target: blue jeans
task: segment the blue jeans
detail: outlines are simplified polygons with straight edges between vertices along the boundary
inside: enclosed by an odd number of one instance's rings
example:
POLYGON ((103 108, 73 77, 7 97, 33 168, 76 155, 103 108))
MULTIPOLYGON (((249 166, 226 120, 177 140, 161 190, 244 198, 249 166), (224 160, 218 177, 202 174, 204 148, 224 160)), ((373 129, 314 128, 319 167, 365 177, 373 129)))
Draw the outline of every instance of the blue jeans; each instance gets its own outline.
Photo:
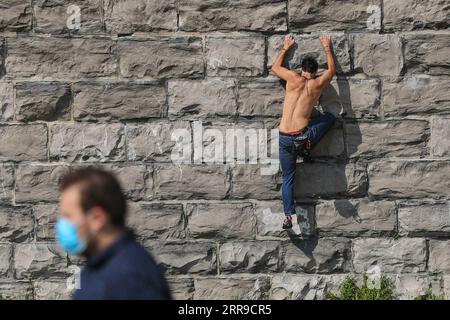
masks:
POLYGON ((313 148, 330 129, 334 125, 336 118, 332 113, 326 112, 324 114, 317 118, 312 119, 303 133, 288 135, 284 135, 280 131, 279 140, 279 156, 282 174, 282 196, 284 211, 285 215, 291 215, 296 214, 294 194, 295 183, 296 161, 298 156, 305 152, 305 148, 308 148, 307 142, 309 139, 309 150, 313 148))

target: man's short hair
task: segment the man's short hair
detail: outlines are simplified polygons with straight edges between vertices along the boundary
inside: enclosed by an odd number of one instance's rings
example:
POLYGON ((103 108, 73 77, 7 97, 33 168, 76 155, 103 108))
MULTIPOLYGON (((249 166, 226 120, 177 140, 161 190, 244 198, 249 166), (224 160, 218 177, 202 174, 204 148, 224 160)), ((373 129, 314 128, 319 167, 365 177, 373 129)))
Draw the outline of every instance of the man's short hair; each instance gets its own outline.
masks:
POLYGON ((94 207, 98 206, 104 209, 109 216, 110 223, 114 226, 124 228, 127 208, 126 199, 119 182, 113 174, 100 168, 92 166, 70 170, 61 180, 60 185, 60 193, 74 185, 79 185, 80 189, 80 205, 85 212, 94 207))
POLYGON ((316 59, 314 57, 310 56, 307 56, 302 59, 301 66, 302 70, 306 72, 313 73, 317 72, 318 68, 318 63, 316 59))

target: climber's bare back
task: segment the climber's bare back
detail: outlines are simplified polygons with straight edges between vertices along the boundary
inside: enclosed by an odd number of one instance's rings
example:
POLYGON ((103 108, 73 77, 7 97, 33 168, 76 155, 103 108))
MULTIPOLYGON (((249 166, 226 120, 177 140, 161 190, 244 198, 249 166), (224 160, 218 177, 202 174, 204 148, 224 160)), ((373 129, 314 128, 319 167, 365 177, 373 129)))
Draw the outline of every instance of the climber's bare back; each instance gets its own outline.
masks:
POLYGON ((320 37, 326 58, 328 68, 321 76, 315 76, 318 66, 316 60, 311 58, 302 60, 302 68, 300 72, 288 69, 282 66, 282 62, 286 52, 294 45, 294 40, 292 35, 286 35, 284 39, 283 48, 273 63, 271 68, 272 72, 280 78, 286 81, 286 88, 285 99, 279 129, 282 132, 289 132, 302 130, 308 125, 313 108, 317 104, 322 92, 323 88, 329 84, 335 74, 335 64, 331 46, 331 38, 328 34, 320 37))
POLYGON ((322 90, 317 78, 307 80, 298 73, 291 81, 287 81, 285 97, 279 129, 283 132, 288 132, 300 130, 304 128, 308 125, 313 108, 313 107, 317 105, 322 90))

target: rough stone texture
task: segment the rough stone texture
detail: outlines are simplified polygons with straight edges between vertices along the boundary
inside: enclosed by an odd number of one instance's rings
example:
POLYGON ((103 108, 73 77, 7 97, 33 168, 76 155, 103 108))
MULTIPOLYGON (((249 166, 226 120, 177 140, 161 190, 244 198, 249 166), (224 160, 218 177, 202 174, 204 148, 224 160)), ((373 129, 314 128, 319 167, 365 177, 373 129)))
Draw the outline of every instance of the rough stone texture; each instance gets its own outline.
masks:
POLYGON ((63 159, 69 161, 106 161, 107 159, 116 160, 125 160, 124 141, 124 127, 120 124, 86 124, 77 123, 75 124, 56 124, 51 127, 51 138, 49 148, 49 154, 51 159, 63 159))
POLYGON ((0 159, 3 161, 12 160, 10 161, 31 160, 47 160, 47 126, 44 124, 32 124, 28 125, 0 125, 0 159))
POLYGON ((283 259, 282 270, 289 272, 322 273, 337 273, 349 271, 350 263, 350 240, 343 238, 311 238, 309 239, 293 240, 285 243, 283 246, 283 259))
POLYGON ((195 163, 223 164, 223 162, 229 163, 232 168, 241 164, 249 164, 246 170, 258 170, 262 175, 266 175, 263 168, 270 164, 271 158, 274 154, 274 147, 270 145, 275 141, 275 136, 271 130, 272 126, 259 121, 248 121, 243 119, 243 121, 236 122, 228 121, 209 121, 205 122, 199 121, 192 122, 193 138, 193 158, 195 163), (264 166, 257 166, 260 162, 264 166))
POLYGON ((69 38, 57 38, 21 37, 8 39, 8 54, 5 60, 5 65, 7 76, 17 78, 28 78, 32 77, 40 79, 64 79, 104 77, 110 77, 116 74, 117 66, 117 58, 112 54, 116 47, 112 41, 95 39, 69 38))
POLYGON ((242 116, 271 116, 276 117, 281 116, 284 99, 284 92, 277 79, 275 78, 269 78, 268 80, 240 81, 239 86, 238 113, 242 116))
POLYGON ((210 1, 206 2, 198 0, 182 0, 179 5, 180 23, 180 29, 184 31, 201 31, 206 32, 218 30, 241 30, 264 31, 286 31, 286 6, 285 1, 279 0, 255 0, 233 1, 222 2, 220 1, 210 1))
POLYGON ((130 34, 136 32, 162 30, 170 30, 175 31, 177 23, 176 0, 161 1, 153 0, 106 0, 104 5, 105 7, 105 23, 107 32, 115 34, 130 34))
POLYGON ((259 36, 245 37, 215 36, 206 36, 206 50, 207 76, 240 76, 244 77, 261 76, 264 71, 264 38, 259 36))
POLYGON ((230 238, 253 239, 256 227, 256 221, 251 203, 201 203, 197 204, 188 204, 186 209, 188 220, 188 228, 190 237, 197 238, 215 238, 222 239, 230 238))
POLYGON ((61 280, 57 279, 58 280, 52 280, 36 281, 33 283, 34 299, 37 300, 70 300, 72 296, 72 290, 67 286, 67 282, 65 279, 61 280))
POLYGON ((18 281, 6 280, 0 282, 0 289, 2 300, 33 300, 33 288, 28 281, 18 281))
MULTIPOLYGON (((308 300, 325 299, 326 293, 335 293, 339 291, 339 284, 343 281, 346 276, 350 276, 359 286, 363 281, 363 277, 358 274, 317 275, 280 274, 273 277, 270 292, 269 299, 286 300, 308 300)), ((442 290, 440 283, 441 281, 439 276, 421 273, 422 274, 384 274, 396 285, 396 290, 394 293, 396 299, 405 300, 412 300, 422 295, 426 294, 428 289, 432 289, 434 294, 441 294, 442 290)))
POLYGON ((73 84, 74 96, 73 101, 74 117, 77 120, 106 120, 129 119, 152 118, 161 118, 165 112, 165 106, 166 96, 164 88, 160 83, 145 83, 111 82, 107 82, 82 82, 73 84))
POLYGON ((128 198, 134 200, 153 200, 153 167, 151 166, 134 165, 112 164, 105 164, 100 166, 104 168, 104 169, 112 171, 117 177, 121 183, 123 191, 128 198))
POLYGON ((24 242, 28 241, 33 238, 33 234, 34 222, 33 216, 31 208, 27 207, 4 207, 0 209, 0 241, 20 242, 24 242))
POLYGON ((9 244, 0 244, 0 259, 1 257, 0 264, 0 276, 2 277, 6 276, 10 268, 10 264, 12 256, 12 246, 9 244))
POLYGON ((391 234, 395 231, 396 219, 396 208, 394 202, 386 201, 371 201, 366 198, 359 200, 352 200, 343 199, 323 202, 317 205, 316 210, 316 224, 320 234, 327 235, 340 235, 357 236, 387 234, 391 234))
POLYGON ((25 82, 24 83, 20 83, 15 86, 16 119, 20 121, 27 121, 42 120, 46 121, 61 120, 70 120, 71 116, 71 94, 69 84, 45 82, 43 83, 25 82))
POLYGON ((267 291, 270 286, 270 281, 268 277, 258 275, 250 277, 248 276, 234 276, 232 277, 228 276, 224 277, 224 276, 212 278, 212 277, 195 278, 195 289, 194 300, 261 300, 267 298, 267 291))
POLYGON ((159 264, 168 274, 184 274, 188 273, 203 274, 217 274, 217 255, 215 243, 211 242, 164 242, 162 241, 157 243, 150 243, 149 245, 159 264))
POLYGON ((428 290, 432 290, 433 294, 440 295, 444 292, 441 287, 441 283, 442 281, 440 277, 432 274, 420 273, 422 274, 407 274, 387 275, 394 283, 396 287, 396 295, 398 299, 403 300, 412 300, 422 296, 426 295, 428 290))
POLYGON ((402 71, 404 64, 404 60, 402 52, 402 44, 400 39, 397 35, 386 34, 382 35, 376 34, 360 34, 352 36, 352 40, 354 44, 354 65, 355 69, 360 70, 368 76, 398 76, 402 71))
POLYGON ((363 30, 367 31, 367 22, 371 14, 366 9, 371 5, 380 5, 379 1, 373 0, 366 0, 362 1, 354 0, 344 2, 336 0, 319 1, 315 0, 308 0, 306 1, 288 1, 289 25, 296 31, 307 32, 311 32, 319 30, 363 30))
POLYGON ((52 33, 56 34, 65 33, 83 33, 90 34, 101 33, 103 32, 102 11, 102 1, 92 0, 80 0, 70 1, 70 4, 60 0, 39 0, 34 2, 34 16, 35 22, 34 31, 42 33, 52 33), (75 24, 74 16, 79 8, 80 15, 80 23, 79 30, 75 24), (74 6, 78 7, 77 9, 69 6, 74 6))
POLYGON ((432 118, 431 124, 432 128, 432 133, 430 141, 430 145, 431 153, 435 156, 450 156, 450 142, 448 138, 450 135, 450 118, 443 119, 441 118, 432 118))
MULTIPOLYGON (((0 82, 0 121, 9 121, 13 119, 14 115, 14 97, 13 84, 9 82, 0 82)), ((0 52, 1 50, 1 43, 0 45, 0 52)), ((1 53, 0 55, 0 62, 1 60, 1 53)), ((1 76, 1 72, 0 70, 0 74, 1 76)))
POLYGON ((64 276, 71 272, 66 268, 67 262, 67 254, 54 244, 36 243, 30 244, 19 244, 14 247, 14 263, 15 277, 18 279, 26 279, 43 277, 45 278, 48 274, 52 274, 54 276, 64 276))
MULTIPOLYGON (((141 124, 131 124, 126 126, 126 136, 128 146, 127 151, 127 158, 130 160, 156 161, 167 162, 174 160, 178 150, 179 143, 175 134, 179 129, 183 140, 181 145, 189 151, 191 147, 191 130, 190 123, 186 121, 170 122, 163 121, 165 122, 156 122, 141 124)), ((189 160, 191 158, 189 154, 189 160)))
POLYGON ((0 15, 0 31, 27 31, 31 28, 32 22, 31 8, 30 1, 26 0, 3 0, 0 4, 1 8, 0 15))
POLYGON ((401 198, 422 198, 426 197, 437 198, 448 198, 449 194, 450 182, 449 178, 450 170, 450 162, 446 161, 379 161, 369 164, 368 173, 370 183, 368 193, 376 197, 401 198))
POLYGON ((71 164, 71 169, 79 168, 89 166, 93 166, 110 171, 118 178, 121 184, 122 190, 127 198, 134 201, 145 200, 153 200, 153 167, 151 166, 117 163, 97 163, 93 164, 87 162, 82 164, 71 164))
POLYGON ((450 114, 450 79, 447 77, 437 77, 426 75, 411 75, 392 81, 385 81, 383 84, 383 99, 384 113, 385 117, 415 115, 444 114, 450 114))
POLYGON ((450 233, 450 221, 449 217, 450 207, 449 203, 411 204, 406 203, 401 205, 398 210, 398 220, 400 233, 410 236, 436 235, 443 236, 448 236, 450 233))
POLYGON ((15 199, 16 203, 26 203, 28 202, 33 203, 42 201, 47 202, 55 202, 58 198, 58 188, 59 182, 63 175, 68 172, 69 167, 62 165, 20 165, 16 171, 16 176, 17 182, 15 186, 15 199))
POLYGON ((370 122, 372 123, 361 122, 346 123, 347 153, 350 157, 378 157, 395 156, 400 157, 421 156, 428 155, 429 152, 427 146, 429 134, 429 126, 427 121, 407 121, 370 122))
POLYGON ((344 113, 345 118, 375 118, 379 117, 380 94, 380 81, 376 79, 370 79, 347 77, 340 77, 333 80, 329 86, 325 87, 320 98, 320 103, 324 108, 342 110, 344 113))
POLYGON ((450 245, 450 241, 446 240, 430 240, 429 243, 430 252, 429 265, 430 271, 435 272, 441 272, 450 273, 450 255, 448 251, 448 246, 450 245))
POLYGON ((12 200, 14 193, 14 168, 12 165, 8 164, 4 164, 0 165, 0 181, 2 189, 1 188, 0 197, 0 204, 5 205, 12 204, 12 200))
POLYGON ((387 273, 420 272, 425 271, 426 267, 427 252, 426 247, 426 240, 419 238, 401 238, 396 240, 392 239, 363 238, 354 240, 353 245, 353 264, 354 268, 357 273, 364 273, 374 266, 378 266, 383 273, 387 273))
POLYGON ((202 76, 204 72, 204 65, 202 57, 202 43, 200 38, 196 37, 182 37, 170 38, 167 37, 163 38, 156 38, 143 41, 129 40, 118 41, 118 48, 120 60, 120 75, 124 78, 135 78, 140 79, 145 78, 156 79, 163 78, 184 77, 193 78, 202 76), (136 52, 141 52, 137 56, 136 52))
POLYGON ((227 194, 229 188, 228 169, 224 166, 207 165, 209 166, 175 165, 160 165, 155 168, 155 196, 162 199, 223 199, 227 194))
POLYGON ((335 292, 339 290, 339 285, 345 277, 345 275, 312 275, 290 274, 280 274, 273 277, 271 282, 271 286, 269 294, 269 299, 278 300, 310 300, 325 299, 325 293, 329 291, 335 292))
POLYGON ((4 38, 0 38, 0 77, 1 77, 5 74, 4 61, 6 57, 6 42, 4 38))
MULTIPOLYGON (((300 72, 301 62, 302 58, 306 56, 312 56, 316 58, 319 64, 319 68, 323 68, 326 67, 326 58, 323 52, 323 48, 317 35, 305 35, 293 34, 296 43, 293 48, 293 50, 288 52, 285 59, 289 68, 298 69, 300 72)), ((332 33, 334 54, 338 62, 336 65, 336 71, 338 74, 345 73, 350 71, 350 60, 349 43, 347 37, 341 33, 332 33)), ((268 40, 268 49, 267 56, 268 67, 272 65, 283 46, 283 40, 284 36, 275 35, 270 37, 268 40)), ((269 74, 273 74, 271 70, 269 74)))
POLYGON ((450 63, 448 57, 450 54, 450 36, 447 34, 407 34, 403 36, 405 59, 405 63, 409 74, 410 73, 418 74, 423 73, 431 75, 450 75, 450 63))
POLYGON ((195 292, 194 281, 192 278, 173 278, 169 277, 167 278, 170 290, 172 295, 175 300, 192 300, 195 292))
POLYGON ((187 80, 171 80, 168 84, 168 99, 169 107, 168 112, 170 117, 181 117, 196 118, 203 117, 205 118, 219 116, 229 116, 236 113, 235 90, 236 85, 234 80, 210 79, 208 80, 191 81, 187 80))
POLYGON ((224 273, 249 272, 273 272, 278 271, 279 257, 279 243, 274 241, 256 241, 252 242, 228 242, 220 246, 219 254, 220 268, 224 273))
POLYGON ((383 1, 383 7, 384 17, 383 21, 385 30, 402 30, 407 31, 425 29, 444 29, 448 28, 449 24, 448 18, 450 14, 450 9, 448 6, 448 2, 440 0, 423 1, 421 0, 407 0, 402 2, 394 1, 383 1))
POLYGON ((309 197, 326 196, 349 195, 363 195, 366 191, 368 181, 364 165, 357 163, 303 163, 297 166, 296 175, 296 184, 295 193, 296 197, 309 197))
POLYGON ((56 218, 59 212, 58 204, 38 204, 33 206, 33 211, 35 219, 36 227, 36 236, 37 240, 42 241, 55 241, 55 228, 56 218))
POLYGON ((54 226, 58 212, 58 184, 63 174, 73 169, 93 165, 112 171, 120 181, 128 202, 128 223, 166 271, 175 299, 325 299, 326 291, 337 291, 345 276, 350 275, 361 285, 364 273, 377 267, 395 282, 397 299, 414 299, 432 289, 434 294, 450 293, 449 245, 450 237, 450 131, 449 0, 320 0, 252 0, 230 1, 170 0, 0 0, 0 299, 69 299, 67 283, 84 260, 66 254, 56 243, 54 226), (281 50, 284 36, 292 34, 296 43, 286 54, 282 65, 299 73, 302 58, 308 55, 318 58, 320 75, 328 65, 318 37, 324 33, 331 33, 338 73, 324 90, 310 118, 328 110, 339 117, 335 125, 312 150, 312 162, 297 161, 295 197, 297 215, 293 217, 293 230, 282 230, 281 173, 278 160, 278 128, 287 84, 272 73, 271 66, 281 50), (80 28, 71 28, 76 21, 74 4, 80 8, 80 28))
POLYGON ((275 199, 280 197, 280 179, 279 175, 262 175, 260 165, 244 164, 242 165, 237 165, 232 168, 232 184, 231 197, 241 199, 246 199, 250 198, 267 200, 268 199, 275 199))
POLYGON ((180 238, 184 238, 184 229, 185 221, 182 204, 149 203, 134 203, 129 204, 128 213, 128 223, 136 232, 139 237, 145 239, 155 238, 159 239, 180 238))

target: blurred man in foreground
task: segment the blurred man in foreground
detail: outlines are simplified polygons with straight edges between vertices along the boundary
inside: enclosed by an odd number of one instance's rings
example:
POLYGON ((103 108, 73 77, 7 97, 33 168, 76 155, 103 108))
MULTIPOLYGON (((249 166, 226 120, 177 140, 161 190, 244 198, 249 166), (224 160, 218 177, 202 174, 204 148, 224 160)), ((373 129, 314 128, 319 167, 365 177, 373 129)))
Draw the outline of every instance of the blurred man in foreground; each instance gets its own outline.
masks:
POLYGON ((127 228, 125 222, 127 207, 125 197, 116 178, 110 173, 94 167, 88 167, 69 172, 62 180, 60 186, 60 212, 56 225, 56 238, 58 242, 69 254, 83 256, 88 260, 81 272, 80 288, 75 291, 73 298, 82 300, 87 299, 171 299, 169 288, 162 272, 151 255, 136 241, 133 232, 127 228))

